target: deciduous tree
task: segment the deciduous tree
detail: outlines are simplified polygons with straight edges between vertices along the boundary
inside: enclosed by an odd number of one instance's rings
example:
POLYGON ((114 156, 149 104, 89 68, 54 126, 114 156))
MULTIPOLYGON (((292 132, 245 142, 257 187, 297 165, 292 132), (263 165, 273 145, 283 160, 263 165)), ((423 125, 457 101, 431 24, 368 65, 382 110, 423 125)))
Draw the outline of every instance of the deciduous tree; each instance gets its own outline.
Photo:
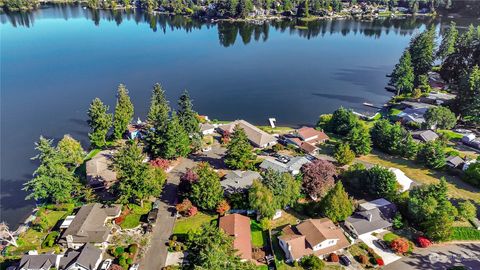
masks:
POLYGON ((219 175, 213 169, 208 163, 199 163, 195 169, 195 172, 198 177, 198 181, 194 182, 189 197, 192 202, 200 208, 206 210, 215 210, 218 205, 223 199, 223 188, 221 187, 219 175))
POLYGON ((337 174, 335 166, 331 162, 324 160, 319 159, 304 165, 301 169, 303 176, 303 181, 302 186, 305 193, 315 199, 319 199, 326 195, 327 192, 334 186, 335 182, 335 178, 337 174))
POLYGON ((389 199, 393 199, 398 192, 398 185, 395 174, 386 168, 376 165, 368 170, 366 176, 366 180, 367 184, 366 189, 370 191, 370 193, 379 197, 385 197, 389 199))
POLYGON ((358 156, 370 154, 371 150, 371 144, 372 144, 370 136, 368 127, 364 124, 358 121, 352 128, 347 135, 345 139, 348 143, 352 149, 354 153, 358 156))
POLYGON ((437 169, 444 167, 446 164, 446 155, 444 147, 441 141, 429 141, 422 145, 419 150, 417 157, 417 160, 427 166, 428 168, 437 169))
POLYGON ((250 206, 253 210, 256 210, 259 215, 266 218, 272 218, 275 214, 278 208, 272 191, 265 186, 258 180, 254 180, 252 185, 248 193, 249 198, 250 206))
POLYGON ((322 200, 320 204, 320 209, 321 213, 330 219, 334 222, 344 221, 345 219, 353 213, 354 209, 352 202, 348 195, 345 191, 343 185, 341 181, 338 181, 336 184, 327 194, 322 200))
POLYGON ((291 174, 279 172, 269 169, 263 174, 262 181, 263 185, 270 189, 275 197, 276 203, 277 206, 283 208, 289 205, 293 205, 300 196, 301 186, 301 182, 293 178, 291 174))
POLYGON ((456 118, 454 113, 450 111, 447 107, 439 106, 437 107, 429 108, 425 114, 425 120, 428 127, 433 127, 443 129, 452 129, 456 124, 456 118))

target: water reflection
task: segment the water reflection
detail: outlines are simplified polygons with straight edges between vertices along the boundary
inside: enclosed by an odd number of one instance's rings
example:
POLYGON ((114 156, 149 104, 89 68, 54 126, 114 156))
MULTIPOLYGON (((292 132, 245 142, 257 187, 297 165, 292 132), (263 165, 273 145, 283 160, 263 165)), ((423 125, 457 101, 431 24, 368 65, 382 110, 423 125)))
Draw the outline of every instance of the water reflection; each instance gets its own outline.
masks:
POLYGON ((163 15, 153 15, 137 10, 93 10, 83 7, 79 4, 56 4, 44 6, 40 9, 30 13, 8 13, 0 14, 0 20, 2 24, 8 23, 15 27, 34 27, 35 19, 50 18, 63 18, 67 20, 80 17, 90 20, 98 27, 103 20, 109 22, 114 21, 117 25, 121 25, 123 21, 134 21, 138 24, 146 25, 155 32, 167 33, 167 29, 190 32, 197 29, 217 27, 220 44, 226 47, 233 45, 241 40, 244 44, 249 44, 253 40, 257 42, 268 40, 269 31, 271 26, 278 31, 300 36, 308 39, 326 35, 339 34, 345 36, 352 33, 374 38, 379 38, 383 35, 387 35, 393 32, 398 35, 410 35, 423 25, 442 22, 438 19, 419 17, 397 18, 383 18, 366 21, 348 19, 344 20, 321 20, 304 22, 296 19, 288 20, 248 22, 214 22, 181 16, 163 15))

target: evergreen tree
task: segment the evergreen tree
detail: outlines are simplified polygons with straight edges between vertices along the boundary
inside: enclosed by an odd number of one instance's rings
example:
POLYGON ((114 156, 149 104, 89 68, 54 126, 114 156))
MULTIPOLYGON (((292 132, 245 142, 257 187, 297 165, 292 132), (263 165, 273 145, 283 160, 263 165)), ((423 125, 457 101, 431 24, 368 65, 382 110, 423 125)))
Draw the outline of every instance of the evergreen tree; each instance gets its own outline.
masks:
POLYGON ((431 26, 431 28, 418 35, 411 41, 409 49, 411 56, 412 65, 413 67, 416 80, 415 81, 415 85, 419 85, 418 78, 421 75, 426 75, 431 69, 434 61, 435 37, 435 28, 431 26))
POLYGON ((189 154, 190 150, 190 141, 188 135, 180 123, 176 113, 174 111, 169 120, 165 129, 161 134, 162 140, 160 146, 160 157, 168 159, 174 159, 178 157, 184 157, 189 154))
POLYGON ((64 135, 64 137, 58 142, 57 147, 58 154, 59 154, 63 164, 65 164, 68 168, 73 169, 80 165, 84 161, 85 153, 79 141, 76 140, 69 135, 64 135))
POLYGON ((425 165, 429 168, 436 169, 440 169, 446 165, 446 155, 445 150, 443 144, 439 141, 429 141, 421 146, 417 156, 417 160, 425 165))
POLYGON ((333 114, 331 119, 329 122, 328 126, 328 130, 330 130, 335 133, 341 135, 347 135, 353 127, 357 124, 358 120, 351 110, 348 110, 342 107, 338 108, 333 114))
POLYGON ((351 163, 355 158, 355 154, 350 148, 349 144, 347 143, 340 143, 336 148, 334 155, 334 157, 339 164, 342 165, 346 165, 351 163))
POLYGON ((321 213, 336 223, 344 220, 353 213, 354 209, 352 202, 348 195, 345 191, 343 185, 341 181, 338 181, 335 185, 322 200, 320 204, 320 209, 321 213))
POLYGON ((272 218, 275 214, 278 207, 272 191, 258 180, 254 180, 252 185, 248 193, 248 201, 249 199, 251 209, 256 210, 259 215, 265 218, 272 218))
POLYGON ((357 122, 350 131, 345 139, 357 156, 370 154, 371 150, 371 144, 372 144, 368 128, 366 125, 358 121, 357 122))
POLYGON ((293 205, 297 200, 300 196, 301 188, 301 182, 294 179, 290 173, 284 173, 268 169, 263 175, 262 180, 263 185, 270 189, 275 197, 276 203, 277 206, 283 208, 289 205, 293 205))
POLYGON ((179 99, 178 104, 179 107, 178 111, 178 115, 180 123, 183 127, 186 132, 191 136, 194 134, 200 133, 199 122, 197 117, 197 113, 193 109, 193 105, 191 100, 187 91, 185 90, 179 99))
POLYGON ((99 98, 95 98, 92 102, 88 111, 88 115, 89 119, 86 121, 91 129, 91 133, 88 134, 91 143, 93 147, 102 147, 106 145, 106 138, 112 124, 112 115, 108 113, 109 107, 102 102, 99 98))
POLYGON ((49 203, 61 203, 69 201, 72 199, 72 193, 74 189, 78 184, 78 179, 75 178, 73 174, 63 163, 65 161, 63 157, 52 144, 52 140, 49 140, 43 137, 40 137, 39 141, 35 143, 35 149, 40 153, 32 159, 40 161, 40 164, 33 174, 33 178, 25 184, 23 190, 30 192, 26 199, 34 199, 49 203))
POLYGON ((447 107, 439 106, 437 107, 429 108, 425 114, 425 119, 426 123, 429 128, 433 127, 442 129, 452 129, 456 124, 456 118, 454 113, 450 111, 447 107))
POLYGON ((150 107, 149 112, 147 117, 148 129, 146 139, 146 143, 147 151, 154 157, 158 157, 162 155, 162 151, 161 147, 163 143, 163 135, 168 124, 169 118, 170 107, 167 100, 165 96, 165 92, 162 88, 160 84, 156 83, 153 88, 150 107))
POLYGON ((250 144, 245 132, 241 127, 237 125, 234 130, 231 136, 231 139, 227 146, 227 149, 224 161, 227 166, 234 169, 248 169, 252 168, 255 160, 255 156, 252 153, 253 148, 250 144))
POLYGON ((207 210, 215 210, 218 205, 223 199, 223 189, 220 183, 220 178, 219 176, 208 163, 200 163, 195 170, 196 175, 198 175, 198 180, 193 183, 191 191, 189 195, 190 200, 197 206, 202 209, 207 210))
POLYGON ((437 52, 437 56, 438 58, 443 60, 444 59, 455 51, 455 45, 457 41, 458 35, 458 31, 456 27, 456 23, 453 21, 451 21, 450 26, 446 31, 443 36, 442 41, 437 52))
POLYGON ((115 139, 121 139, 124 133, 127 129, 129 123, 133 120, 134 108, 129 96, 128 95, 128 91, 124 84, 120 84, 117 91, 117 101, 115 109, 113 124, 114 130, 113 134, 115 139))
POLYGON ((253 4, 252 0, 239 0, 239 2, 237 8, 237 15, 242 18, 247 18, 249 14, 253 11, 253 4))
POLYGON ((397 95, 406 93, 407 94, 413 92, 414 84, 414 71, 412 65, 410 52, 406 49, 405 51, 400 59, 398 64, 396 65, 391 78, 391 83, 396 87, 397 91, 397 95))
POLYGON ((472 70, 469 75, 465 80, 461 87, 461 91, 459 91, 459 95, 463 95, 462 99, 467 101, 461 105, 465 107, 463 118, 468 122, 473 123, 477 125, 480 124, 480 68, 476 65, 472 70))

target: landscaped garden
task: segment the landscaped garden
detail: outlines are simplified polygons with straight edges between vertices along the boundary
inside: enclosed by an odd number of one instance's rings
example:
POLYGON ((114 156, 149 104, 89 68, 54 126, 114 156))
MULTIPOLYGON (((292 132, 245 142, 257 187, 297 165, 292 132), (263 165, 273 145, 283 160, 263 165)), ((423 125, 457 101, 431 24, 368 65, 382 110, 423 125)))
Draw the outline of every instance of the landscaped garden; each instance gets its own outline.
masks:
POLYGON ((152 207, 152 203, 150 202, 145 202, 144 201, 143 206, 141 206, 134 204, 129 204, 125 206, 120 217, 119 217, 114 221, 123 229, 130 229, 138 227, 140 223, 142 216, 147 215, 149 211, 150 211, 152 207))

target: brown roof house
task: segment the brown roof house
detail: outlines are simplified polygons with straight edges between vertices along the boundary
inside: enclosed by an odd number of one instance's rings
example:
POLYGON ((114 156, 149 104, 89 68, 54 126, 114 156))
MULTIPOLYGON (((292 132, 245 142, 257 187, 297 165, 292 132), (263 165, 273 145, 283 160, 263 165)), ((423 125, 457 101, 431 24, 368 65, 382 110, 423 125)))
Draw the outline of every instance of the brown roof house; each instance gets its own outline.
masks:
POLYGON ((320 219, 308 219, 295 226, 287 226, 282 230, 282 234, 279 238, 279 243, 285 254, 287 261, 296 261, 305 256, 312 254, 319 257, 322 257, 336 251, 341 250, 349 246, 350 244, 340 228, 338 228, 329 218, 324 218, 320 219))
POLYGON ((110 229, 105 225, 107 220, 115 218, 119 216, 121 212, 121 206, 117 205, 109 206, 97 203, 93 203, 82 206, 69 226, 65 230, 62 235, 59 242, 65 245, 69 248, 77 249, 84 245, 84 244, 91 243, 101 247, 106 247, 110 237, 110 229))
POLYGON ((234 237, 233 246, 236 250, 241 259, 245 261, 252 259, 252 246, 251 239, 250 218, 239 214, 233 214, 224 216, 219 219, 219 227, 228 235, 234 237))
POLYGON ((100 152, 95 156, 91 159, 86 162, 86 174, 87 180, 90 186, 95 189, 109 189, 117 180, 117 176, 115 171, 111 168, 112 164, 113 152, 110 150, 105 150, 100 152))
POLYGON ((242 128, 245 132, 251 144, 256 147, 263 148, 277 144, 277 139, 273 136, 267 133, 255 126, 251 124, 244 120, 237 120, 228 124, 222 125, 218 127, 219 131, 222 133, 226 132, 233 133, 234 129, 237 125, 242 128))
POLYGON ((287 142, 293 144, 301 149, 306 153, 311 154, 315 154, 318 150, 317 145, 323 143, 330 138, 323 132, 310 127, 303 127, 297 130, 296 130, 292 137, 286 137, 287 142))

